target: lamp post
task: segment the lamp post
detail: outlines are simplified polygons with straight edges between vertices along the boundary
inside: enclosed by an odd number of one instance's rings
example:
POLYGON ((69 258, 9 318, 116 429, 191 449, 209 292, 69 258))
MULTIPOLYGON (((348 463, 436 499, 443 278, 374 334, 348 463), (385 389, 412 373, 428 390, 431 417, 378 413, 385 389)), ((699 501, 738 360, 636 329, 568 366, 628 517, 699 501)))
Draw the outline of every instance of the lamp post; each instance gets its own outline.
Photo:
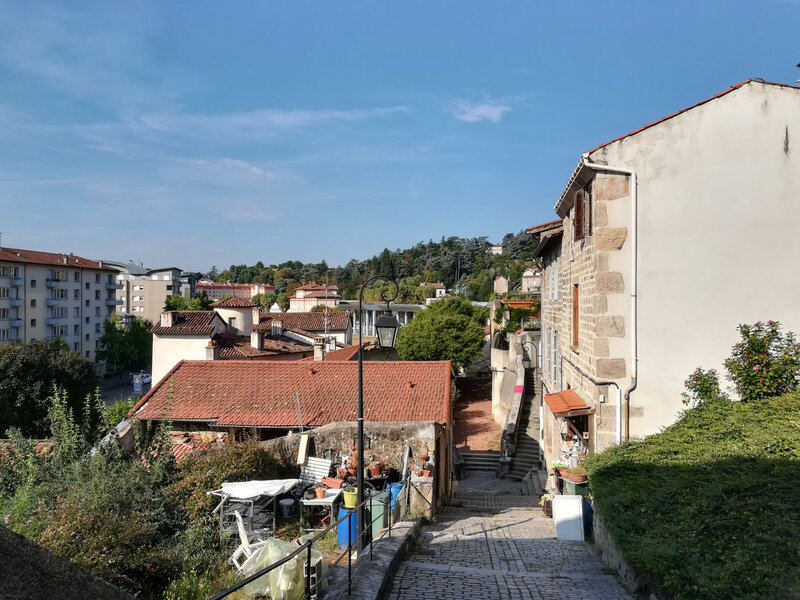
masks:
POLYGON ((368 284, 379 279, 383 279, 392 283, 395 288, 394 296, 388 300, 383 290, 379 299, 387 304, 387 311, 376 319, 375 326, 380 347, 386 352, 394 347, 399 323, 392 315, 389 309, 390 302, 397 298, 399 291, 399 286, 393 278, 378 275, 367 280, 363 285, 359 293, 359 340, 358 363, 358 396, 357 431, 358 440, 357 449, 357 534, 358 542, 357 546, 359 551, 364 547, 364 535, 365 527, 363 502, 364 498, 364 425, 363 380, 363 293, 368 284))

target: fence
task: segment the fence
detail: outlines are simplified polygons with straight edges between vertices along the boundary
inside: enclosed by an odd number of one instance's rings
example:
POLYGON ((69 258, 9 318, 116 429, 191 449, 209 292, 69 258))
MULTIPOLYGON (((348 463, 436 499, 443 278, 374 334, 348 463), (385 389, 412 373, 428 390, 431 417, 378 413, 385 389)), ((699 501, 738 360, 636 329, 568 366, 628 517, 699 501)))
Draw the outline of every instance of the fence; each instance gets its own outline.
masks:
MULTIPOLYGON (((330 568, 324 578, 317 577, 316 572, 312 565, 312 547, 315 542, 338 527, 340 523, 352 518, 360 512, 366 515, 368 505, 375 502, 374 496, 366 499, 347 514, 320 531, 290 554, 240 581, 223 591, 213 596, 209 600, 217 600, 225 597, 266 575, 306 552, 304 573, 305 585, 304 599, 312 599, 316 591, 321 589, 321 585, 330 575, 332 571, 330 568)), ((352 529, 349 523, 347 527, 348 537, 348 543, 347 547, 330 566, 338 566, 347 556, 348 595, 352 590, 352 556, 353 544, 359 540, 352 539, 352 529)), ((395 508, 398 515, 403 515, 410 502, 411 482, 410 478, 406 478, 403 482, 403 492, 398 496, 395 508), (402 504, 400 496, 404 496, 402 504)), ((374 540, 371 534, 373 524, 382 516, 373 516, 368 523, 364 522, 363 533, 365 537, 369 534, 369 560, 373 561, 373 543, 382 540, 384 536, 374 540)), ((386 537, 391 539, 392 527, 395 515, 390 513, 388 520, 386 537)), ((389 507, 391 503, 391 493, 389 499, 389 507)))

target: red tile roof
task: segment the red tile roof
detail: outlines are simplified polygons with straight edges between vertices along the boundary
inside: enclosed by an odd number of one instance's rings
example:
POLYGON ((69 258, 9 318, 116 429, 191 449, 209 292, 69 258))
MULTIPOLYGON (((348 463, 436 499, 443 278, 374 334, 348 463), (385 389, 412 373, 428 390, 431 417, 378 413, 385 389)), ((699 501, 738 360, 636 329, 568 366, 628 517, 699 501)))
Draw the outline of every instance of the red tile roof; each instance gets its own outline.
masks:
POLYGON ((170 432, 170 437, 171 449, 177 464, 196 453, 202 453, 213 449, 222 447, 224 441, 227 437, 227 433, 218 434, 214 435, 203 432, 170 432))
POLYGON ((318 290, 316 289, 322 290, 326 289, 332 291, 337 291, 338 287, 335 285, 320 285, 313 281, 295 289, 297 290, 318 290))
POLYGON ((236 297, 230 297, 228 298, 219 300, 211 304, 211 308, 250 308, 257 307, 258 305, 247 299, 236 297))
POLYGON ((285 336, 265 336, 263 350, 254 349, 251 345, 251 340, 249 336, 237 336, 229 333, 217 334, 213 339, 219 344, 219 359, 242 359, 291 353, 305 353, 312 352, 313 348, 310 344, 306 344, 285 336))
MULTIPOLYGON (((357 407, 357 362, 352 362, 192 361, 180 361, 134 408, 135 417, 147 420, 161 420, 165 415, 166 406, 171 405, 170 417, 174 421, 210 421, 214 426, 247 427, 295 427, 299 423, 294 394, 299 393, 303 421, 306 426, 318 426, 333 422, 355 420, 357 407), (168 389, 172 381, 173 399, 168 401, 168 389)), ((365 420, 372 422, 435 421, 447 424, 450 420, 451 377, 452 369, 449 361, 368 362, 364 364, 364 386, 365 420)))
POLYGON ((106 266, 101 266, 99 262, 94 261, 78 256, 61 253, 54 253, 11 248, 0 248, 0 261, 17 262, 58 266, 64 268, 85 268, 110 271, 117 273, 116 269, 106 266))
POLYGON ((294 299, 317 298, 335 299, 339 296, 335 291, 331 290, 319 290, 317 291, 313 291, 306 294, 302 297, 293 296, 294 299))
POLYGON ((560 226, 563 220, 559 219, 549 222, 530 227, 527 230, 528 233, 533 234, 540 233, 554 229, 560 226))
POLYGON ((545 400, 553 414, 558 417, 565 416, 569 416, 573 414, 587 414, 594 412, 578 395, 575 391, 570 389, 545 396, 545 400))
POLYGON ((239 289, 237 290, 245 289, 249 289, 252 287, 251 284, 222 283, 213 282, 209 283, 202 283, 198 282, 195 287, 197 289, 239 289))
POLYGON ((589 154, 594 152, 599 149, 622 139, 641 132, 642 131, 704 104, 716 99, 729 93, 749 83, 758 83, 796 89, 800 89, 800 87, 781 83, 771 82, 764 81, 760 79, 748 79, 748 80, 738 83, 723 91, 715 95, 700 101, 693 105, 685 108, 641 127, 600 145, 587 152, 589 154))
POLYGON ((428 283, 424 282, 419 285, 423 286, 441 289, 443 289, 446 287, 441 283, 428 283))
MULTIPOLYGON (((260 315, 260 323, 253 329, 260 330, 266 330, 271 329, 271 321, 273 320, 282 322, 284 328, 292 330, 298 329, 310 332, 324 331, 325 327, 324 323, 325 313, 321 312, 273 313, 268 313, 262 312, 260 315)), ((342 331, 348 328, 350 320, 350 311, 331 311, 327 313, 329 320, 329 331, 342 331)))
MULTIPOLYGON (((356 344, 335 350, 326 352, 325 359, 327 361, 346 361, 357 360, 357 356, 359 348, 359 344, 356 344)), ((309 362, 314 361, 314 357, 308 357, 301 360, 301 362, 309 362)), ((363 346, 368 346, 370 342, 364 342, 363 346)))
POLYGON ((160 322, 153 326, 152 333, 160 335, 195 335, 210 334, 214 331, 213 320, 216 318, 222 320, 215 311, 171 311, 175 314, 173 327, 163 327, 160 322))

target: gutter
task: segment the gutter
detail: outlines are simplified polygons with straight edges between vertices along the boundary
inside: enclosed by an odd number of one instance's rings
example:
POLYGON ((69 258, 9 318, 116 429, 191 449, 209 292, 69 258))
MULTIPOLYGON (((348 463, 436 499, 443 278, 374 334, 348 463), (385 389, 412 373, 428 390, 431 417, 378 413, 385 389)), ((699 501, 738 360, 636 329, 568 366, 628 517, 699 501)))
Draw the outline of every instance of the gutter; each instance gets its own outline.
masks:
MULTIPOLYGON (((637 240, 638 236, 638 182, 636 172, 632 169, 604 165, 590 162, 589 153, 582 154, 581 160, 559 201, 560 205, 576 176, 582 166, 598 171, 604 171, 626 175, 630 177, 631 247, 631 306, 631 346, 632 374, 630 383, 623 393, 626 405, 625 430, 625 440, 630 439, 630 395, 637 388, 638 382, 638 258, 637 240)), ((621 439, 622 420, 621 409, 621 401, 618 397, 617 416, 617 436, 618 444, 621 439)))

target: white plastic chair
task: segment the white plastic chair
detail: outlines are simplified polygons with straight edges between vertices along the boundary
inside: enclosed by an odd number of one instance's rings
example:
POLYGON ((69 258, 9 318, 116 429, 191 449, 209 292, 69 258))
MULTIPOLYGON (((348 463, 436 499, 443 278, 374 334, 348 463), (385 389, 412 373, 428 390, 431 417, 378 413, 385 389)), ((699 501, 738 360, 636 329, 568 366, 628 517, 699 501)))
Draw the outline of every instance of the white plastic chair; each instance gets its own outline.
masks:
POLYGON ((245 529, 242 517, 238 511, 234 511, 241 544, 230 558, 231 562, 237 567, 237 571, 240 575, 244 573, 249 565, 259 556, 266 542, 259 533, 253 531, 249 532, 245 529))

